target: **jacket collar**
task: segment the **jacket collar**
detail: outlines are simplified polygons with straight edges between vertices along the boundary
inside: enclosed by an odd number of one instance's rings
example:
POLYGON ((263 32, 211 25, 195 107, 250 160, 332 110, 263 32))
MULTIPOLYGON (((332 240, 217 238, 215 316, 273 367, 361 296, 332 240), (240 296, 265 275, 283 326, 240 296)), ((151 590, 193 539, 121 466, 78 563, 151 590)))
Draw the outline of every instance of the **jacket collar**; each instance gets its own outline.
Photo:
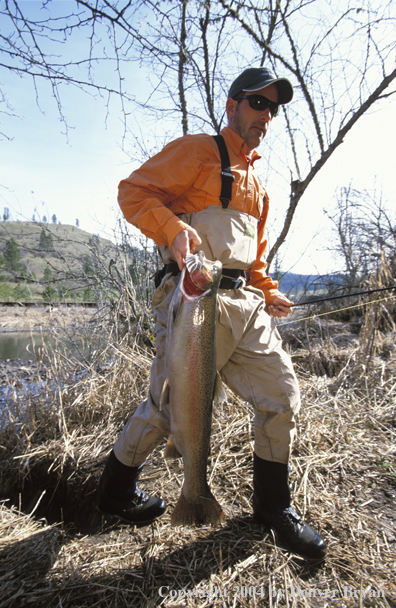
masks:
MULTIPOLYGON (((241 156, 245 159, 247 159, 247 153, 246 144, 242 138, 234 131, 229 127, 224 127, 220 133, 224 138, 226 143, 237 156, 241 156)), ((250 155, 250 161, 252 165, 256 160, 261 159, 261 155, 255 150, 253 150, 250 155)))

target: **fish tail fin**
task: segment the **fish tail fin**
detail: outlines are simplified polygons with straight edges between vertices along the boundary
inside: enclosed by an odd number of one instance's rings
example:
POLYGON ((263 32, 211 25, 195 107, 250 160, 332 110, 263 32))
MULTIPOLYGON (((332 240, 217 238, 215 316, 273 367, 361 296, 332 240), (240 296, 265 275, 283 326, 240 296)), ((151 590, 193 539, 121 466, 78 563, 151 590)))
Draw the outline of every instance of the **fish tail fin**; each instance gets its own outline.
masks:
POLYGON ((182 457, 180 456, 182 456, 175 443, 172 436, 170 436, 167 442, 164 453, 164 458, 167 459, 177 459, 182 457))
POLYGON ((223 509, 209 490, 209 496, 205 497, 200 497, 198 501, 194 503, 192 503, 187 500, 182 491, 171 518, 171 524, 173 527, 180 526, 189 526, 207 524, 218 524, 225 520, 223 509))

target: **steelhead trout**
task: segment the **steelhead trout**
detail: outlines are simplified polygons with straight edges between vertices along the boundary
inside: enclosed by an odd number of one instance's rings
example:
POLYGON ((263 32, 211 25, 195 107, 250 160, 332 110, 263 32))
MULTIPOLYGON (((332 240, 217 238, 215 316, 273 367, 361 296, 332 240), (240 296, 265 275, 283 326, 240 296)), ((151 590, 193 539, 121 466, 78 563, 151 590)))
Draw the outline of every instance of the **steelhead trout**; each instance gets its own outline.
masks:
POLYGON ((166 354, 167 378, 164 388, 162 402, 169 401, 171 416, 171 436, 164 454, 166 458, 182 455, 184 468, 184 481, 182 491, 171 518, 171 525, 216 524, 224 518, 222 508, 212 494, 207 482, 207 463, 210 446, 212 407, 216 389, 221 382, 216 370, 215 351, 216 297, 221 277, 222 267, 221 262, 213 262, 206 259, 202 251, 196 255, 188 254, 186 260, 186 266, 182 271, 180 280, 173 297, 168 314, 166 354))

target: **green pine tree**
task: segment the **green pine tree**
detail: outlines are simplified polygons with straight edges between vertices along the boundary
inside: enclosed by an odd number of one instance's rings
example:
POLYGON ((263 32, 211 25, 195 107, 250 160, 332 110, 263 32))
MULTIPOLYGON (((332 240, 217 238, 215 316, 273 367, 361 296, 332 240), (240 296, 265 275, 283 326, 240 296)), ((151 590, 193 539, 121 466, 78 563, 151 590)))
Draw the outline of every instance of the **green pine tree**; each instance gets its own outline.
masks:
POLYGON ((51 232, 46 232, 43 228, 40 234, 39 245, 39 249, 43 251, 53 251, 54 249, 53 242, 53 238, 51 232))
POLYGON ((12 272, 22 272, 23 266, 21 260, 21 254, 19 245, 18 245, 13 236, 6 243, 3 253, 4 263, 4 268, 12 272))
POLYGON ((44 270, 43 277, 45 282, 48 283, 52 281, 53 279, 52 271, 51 270, 49 266, 47 265, 44 270))
POLYGON ((52 302, 57 300, 58 298, 58 293, 56 289, 51 285, 48 285, 44 290, 42 293, 42 297, 44 301, 47 301, 52 302))

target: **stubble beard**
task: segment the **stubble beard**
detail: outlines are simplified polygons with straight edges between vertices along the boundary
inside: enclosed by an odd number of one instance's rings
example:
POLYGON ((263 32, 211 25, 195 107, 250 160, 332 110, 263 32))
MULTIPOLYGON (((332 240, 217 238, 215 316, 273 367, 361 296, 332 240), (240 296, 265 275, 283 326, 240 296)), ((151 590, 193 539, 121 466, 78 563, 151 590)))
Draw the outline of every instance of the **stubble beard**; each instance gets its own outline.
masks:
POLYGON ((242 124, 238 115, 236 115, 234 119, 234 129, 237 133, 245 142, 250 152, 261 144, 267 133, 265 126, 257 125, 254 123, 247 125, 242 124), (262 136, 261 138, 258 131, 255 130, 251 131, 252 127, 256 127, 261 130, 262 136))

